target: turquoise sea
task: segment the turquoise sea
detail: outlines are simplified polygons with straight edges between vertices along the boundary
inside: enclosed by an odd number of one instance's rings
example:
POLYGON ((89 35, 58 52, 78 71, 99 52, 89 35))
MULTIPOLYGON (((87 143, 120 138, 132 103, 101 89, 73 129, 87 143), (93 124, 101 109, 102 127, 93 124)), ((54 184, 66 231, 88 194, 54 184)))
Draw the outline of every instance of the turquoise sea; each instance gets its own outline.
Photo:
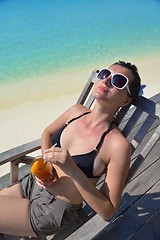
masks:
MULTIPOLYGON (((55 73, 64 73, 73 69, 80 70, 87 66, 93 68, 102 63, 106 64, 113 59, 127 59, 128 57, 152 54, 160 51, 160 0, 134 0, 136 1, 120 0, 111 1, 107 0, 52 0, 0 0, 0 85, 20 82, 46 75, 51 75, 55 73)), ((66 80, 62 78, 62 84, 66 80)))

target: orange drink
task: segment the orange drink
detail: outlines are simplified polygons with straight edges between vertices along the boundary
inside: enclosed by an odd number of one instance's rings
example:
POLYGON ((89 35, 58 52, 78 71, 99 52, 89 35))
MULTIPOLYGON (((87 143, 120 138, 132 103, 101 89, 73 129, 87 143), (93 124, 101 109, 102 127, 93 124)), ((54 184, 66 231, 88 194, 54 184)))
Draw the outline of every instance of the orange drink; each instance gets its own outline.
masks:
POLYGON ((32 163, 31 168, 31 173, 44 182, 48 182, 46 183, 50 184, 52 183, 54 179, 53 172, 52 173, 53 168, 50 163, 49 163, 45 161, 44 160, 42 156, 38 156, 40 157, 36 157, 32 163))

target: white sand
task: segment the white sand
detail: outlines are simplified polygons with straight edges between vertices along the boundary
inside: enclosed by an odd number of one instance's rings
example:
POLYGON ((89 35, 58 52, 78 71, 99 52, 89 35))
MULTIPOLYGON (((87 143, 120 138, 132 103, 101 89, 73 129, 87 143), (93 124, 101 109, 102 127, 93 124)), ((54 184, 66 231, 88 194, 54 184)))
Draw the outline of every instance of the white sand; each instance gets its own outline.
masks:
MULTIPOLYGON (((89 69, 85 69, 83 72, 79 70, 72 72, 68 72, 67 74, 60 76, 55 76, 58 83, 55 88, 59 87, 61 89, 53 89, 54 83, 49 75, 45 86, 36 86, 36 81, 34 78, 34 94, 30 95, 25 95, 26 91, 29 86, 33 88, 33 78, 27 87, 23 83, 18 85, 4 87, 1 95, 0 104, 0 153, 14 147, 39 138, 44 128, 70 106, 75 103, 89 75, 93 68, 89 69), (66 84, 61 85, 60 79, 66 78, 66 84), (55 97, 52 96, 58 91, 59 96, 55 97), (8 97, 14 93, 14 99, 8 97), (70 86, 67 85, 69 81, 70 86)), ((159 68, 160 57, 159 55, 145 57, 132 59, 127 60, 134 63, 138 66, 140 75, 142 79, 142 83, 148 85, 144 92, 144 96, 148 97, 148 98, 158 93, 160 89, 159 68)), ((0 167, 0 176, 9 171, 9 165, 7 164, 0 167)), ((95 66, 98 68, 103 68, 106 66, 95 66)))
MULTIPOLYGON (((9 110, 5 110, 0 112, 1 117, 0 120, 1 143, 0 150, 2 152, 14 147, 40 138, 42 132, 44 128, 48 125, 63 112, 69 107, 75 103, 77 98, 77 94, 70 96, 63 96, 58 99, 52 100, 47 100, 42 102, 30 103, 27 102, 21 105, 16 107, 9 110)), ((0 176, 9 171, 9 164, 5 164, 5 165, 0 167, 0 176)))

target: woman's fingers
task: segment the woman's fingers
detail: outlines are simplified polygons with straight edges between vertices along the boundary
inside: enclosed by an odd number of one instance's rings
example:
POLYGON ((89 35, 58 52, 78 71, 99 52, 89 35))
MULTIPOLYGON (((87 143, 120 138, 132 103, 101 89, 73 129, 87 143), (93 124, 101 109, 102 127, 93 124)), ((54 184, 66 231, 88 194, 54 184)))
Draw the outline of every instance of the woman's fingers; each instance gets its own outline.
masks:
POLYGON ((62 150, 62 148, 58 147, 52 147, 50 148, 45 150, 44 153, 55 152, 53 151, 61 152, 62 150))
POLYGON ((37 184, 41 187, 44 188, 46 188, 45 183, 41 180, 36 177, 35 176, 37 184))
POLYGON ((43 156, 44 160, 52 163, 57 163, 57 161, 61 161, 63 157, 63 159, 64 159, 66 155, 66 152, 67 150, 57 147, 53 147, 51 148, 50 148, 44 151, 44 155, 43 156))
POLYGON ((61 152, 61 148, 57 147, 56 148, 54 144, 51 148, 45 150, 43 156, 44 160, 47 161, 51 161, 51 160, 53 157, 55 152, 61 152))
POLYGON ((68 175, 69 175, 74 172, 75 167, 76 165, 71 156, 68 150, 67 150, 63 148, 57 147, 53 147, 44 151, 44 156, 43 156, 45 161, 49 162, 57 166, 68 175))

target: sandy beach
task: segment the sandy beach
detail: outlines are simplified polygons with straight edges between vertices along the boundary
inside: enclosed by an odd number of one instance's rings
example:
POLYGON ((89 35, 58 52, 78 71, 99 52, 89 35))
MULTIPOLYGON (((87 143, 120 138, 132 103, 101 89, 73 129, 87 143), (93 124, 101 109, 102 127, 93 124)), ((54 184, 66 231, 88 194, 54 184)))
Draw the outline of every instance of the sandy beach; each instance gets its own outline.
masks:
MULTIPOLYGON (((36 139, 40 137, 43 129, 71 105, 75 103, 88 77, 94 66, 82 70, 75 70, 56 77, 58 84, 55 88, 57 88, 62 78, 66 78, 66 85, 60 86, 60 89, 53 89, 54 83, 50 78, 52 77, 48 75, 48 85, 44 86, 43 84, 37 87, 34 79, 35 92, 30 95, 24 95, 27 89, 33 81, 32 78, 28 84, 28 85, 9 86, 5 87, 2 86, 2 90, 0 105, 0 128, 1 136, 0 153, 14 147, 36 139), (9 96, 14 93, 14 100, 10 99, 9 96), (21 90, 24 89, 24 92, 21 90)), ((138 66, 140 75, 142 79, 142 84, 146 84, 148 88, 145 88, 144 95, 148 98, 158 93, 160 88, 159 77, 159 68, 160 56, 157 54, 152 56, 127 59, 138 66)), ((9 167, 8 164, 0 167, 0 176, 9 171, 9 167)), ((101 66, 95 66, 100 69, 105 67, 104 64, 101 66)), ((114 61, 108 63, 109 66, 114 61)))

